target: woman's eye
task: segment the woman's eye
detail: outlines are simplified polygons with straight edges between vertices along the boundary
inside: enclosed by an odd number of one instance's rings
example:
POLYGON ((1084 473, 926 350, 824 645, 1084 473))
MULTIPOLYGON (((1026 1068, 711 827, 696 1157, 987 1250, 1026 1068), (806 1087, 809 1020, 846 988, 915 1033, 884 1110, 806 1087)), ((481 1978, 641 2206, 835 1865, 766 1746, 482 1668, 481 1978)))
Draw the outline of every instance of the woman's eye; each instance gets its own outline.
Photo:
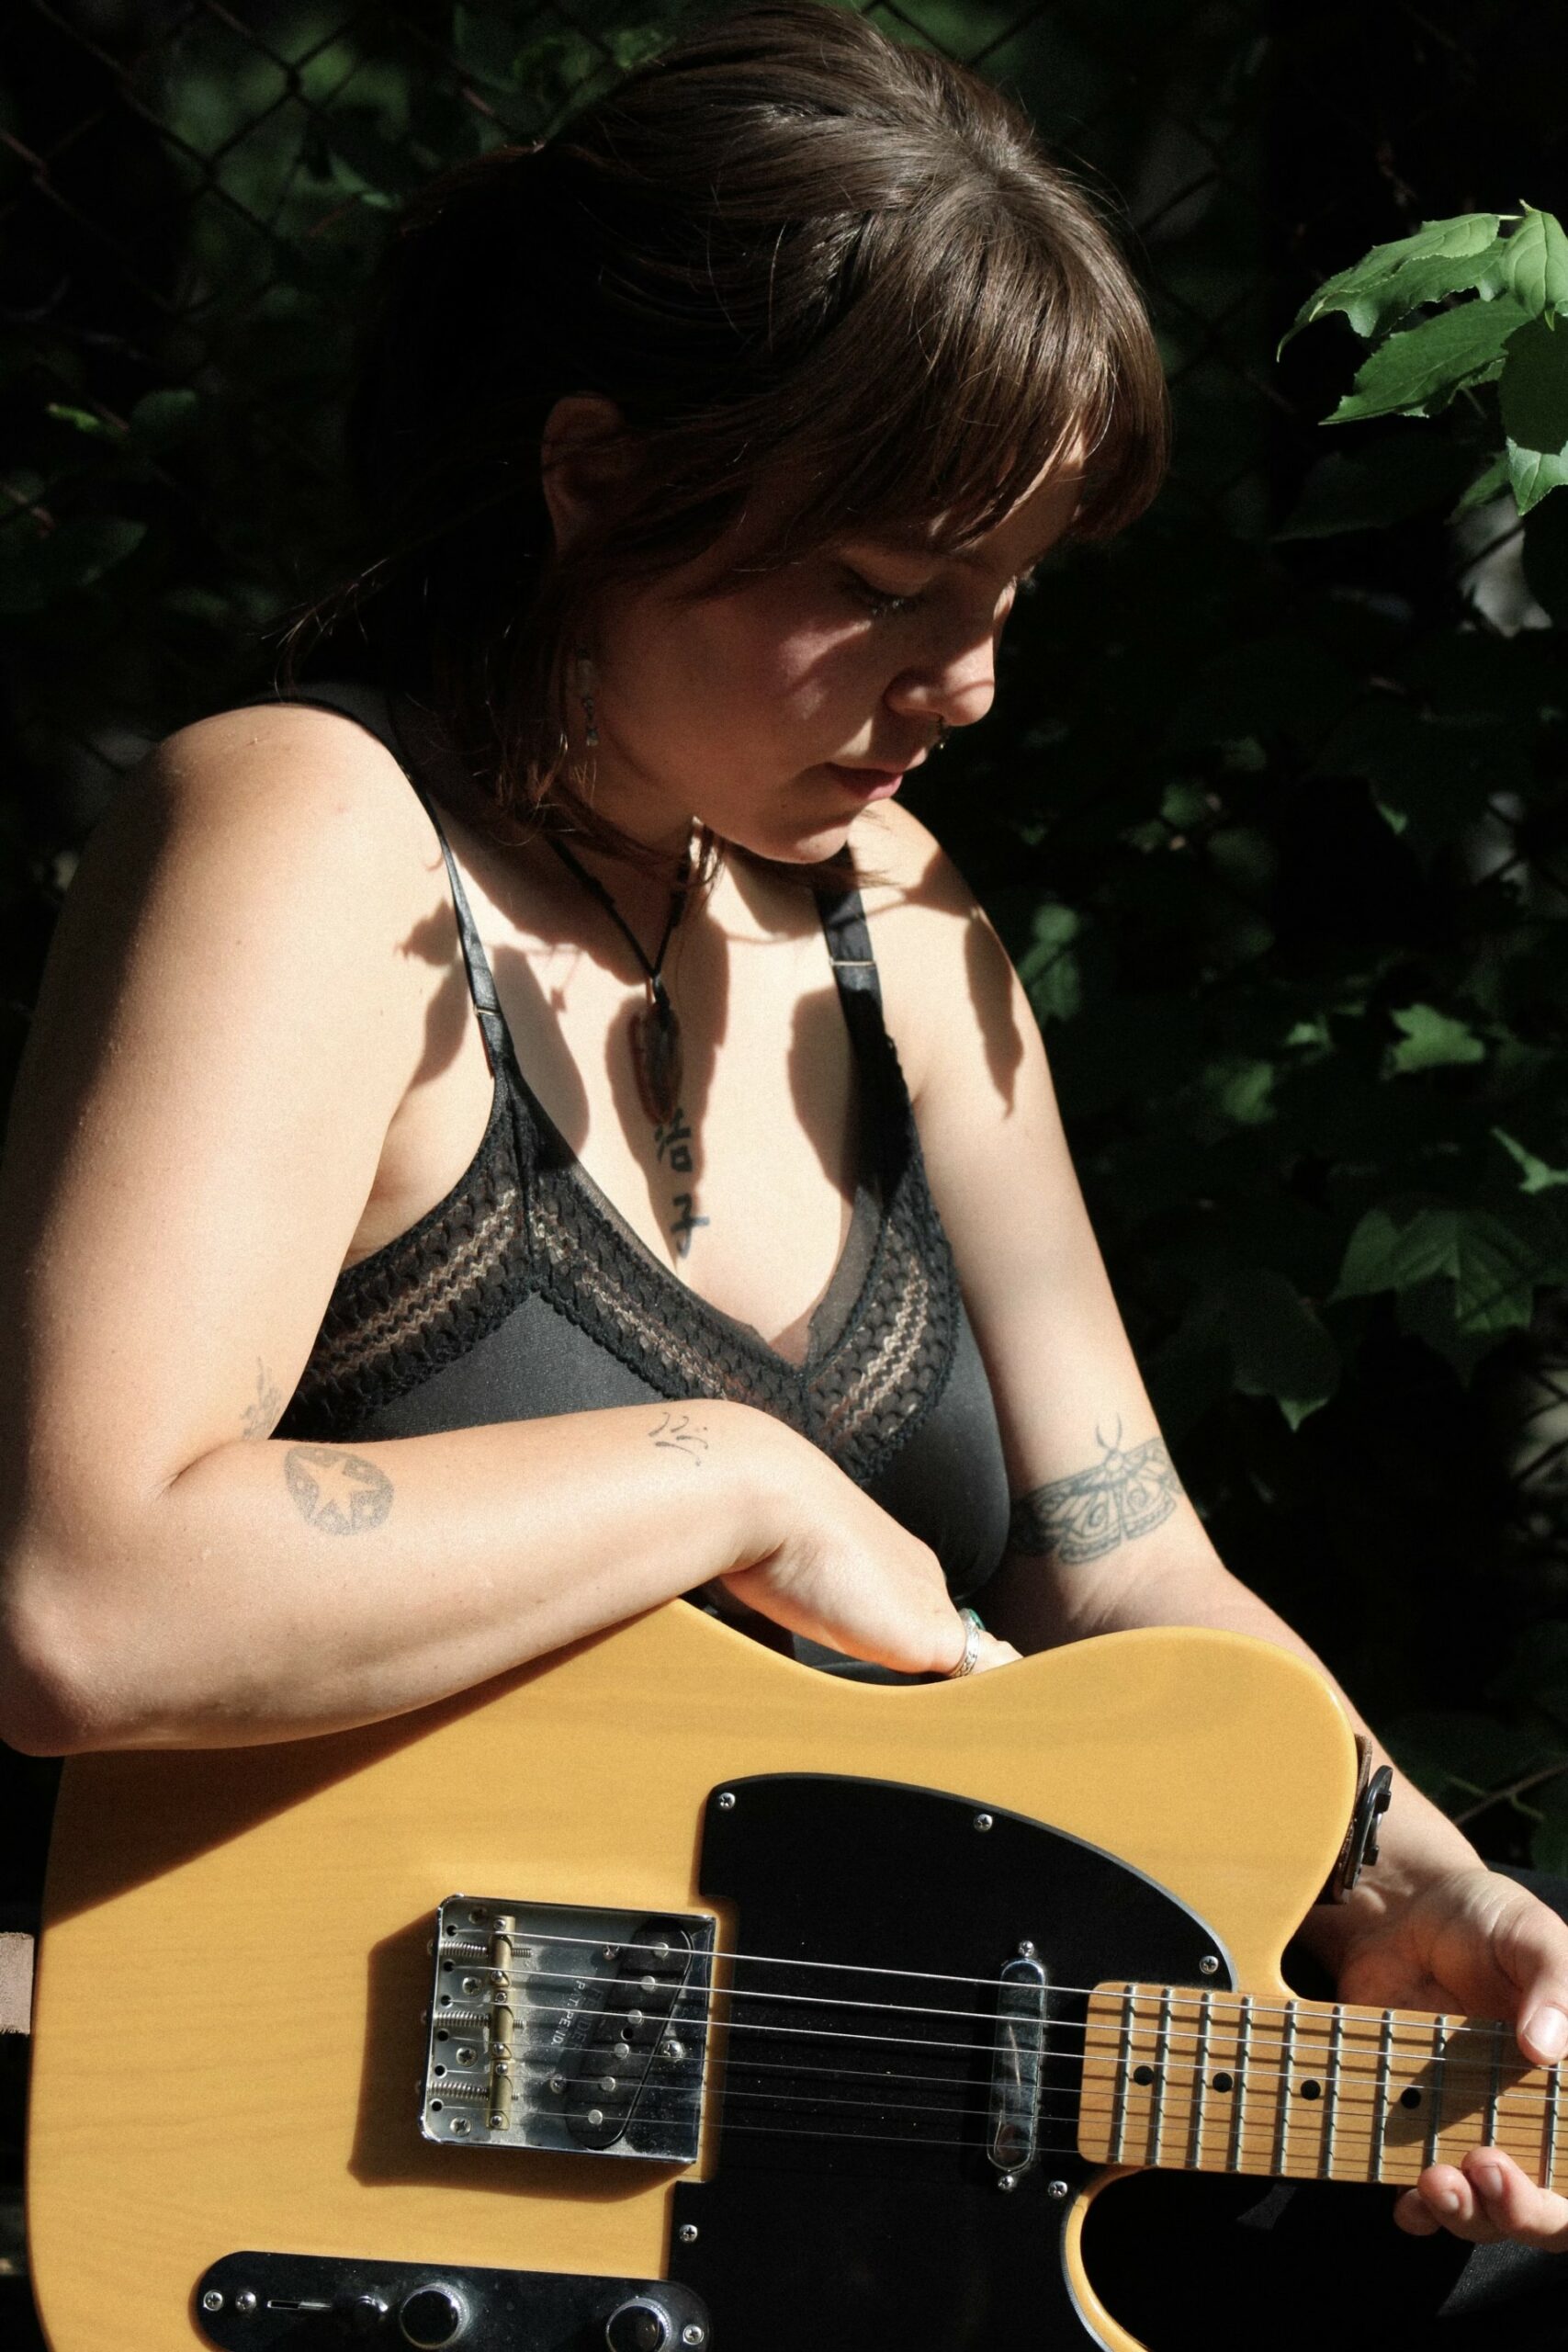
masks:
POLYGON ((918 594, 900 594, 880 589, 852 570, 845 568, 842 573, 844 583, 857 603, 874 617, 888 617, 910 610, 918 600, 918 594))

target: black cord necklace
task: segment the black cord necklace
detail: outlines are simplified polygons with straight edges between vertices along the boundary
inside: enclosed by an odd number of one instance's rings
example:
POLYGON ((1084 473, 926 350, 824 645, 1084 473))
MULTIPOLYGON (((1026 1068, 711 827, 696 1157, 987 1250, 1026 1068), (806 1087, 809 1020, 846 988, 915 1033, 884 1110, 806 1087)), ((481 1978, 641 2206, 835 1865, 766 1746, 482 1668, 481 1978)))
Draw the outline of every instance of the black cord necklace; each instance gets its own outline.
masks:
POLYGON ((661 973, 666 955, 687 904, 692 867, 690 849, 682 875, 672 892, 670 910, 656 956, 650 961, 606 888, 556 836, 549 834, 550 846, 610 917, 631 949, 644 975, 649 993, 648 1010, 634 1016, 631 1024, 634 1073, 641 1105, 658 1126, 668 1126, 678 1109, 682 1072, 682 1057, 680 1024, 661 973))

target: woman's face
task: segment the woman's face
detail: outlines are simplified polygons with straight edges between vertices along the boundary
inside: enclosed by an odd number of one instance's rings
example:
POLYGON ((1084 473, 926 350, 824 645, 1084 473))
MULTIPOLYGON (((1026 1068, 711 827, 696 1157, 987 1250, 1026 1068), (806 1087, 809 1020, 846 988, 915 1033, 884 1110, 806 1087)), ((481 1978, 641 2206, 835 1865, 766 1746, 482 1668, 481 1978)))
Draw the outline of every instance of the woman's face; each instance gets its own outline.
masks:
MULTIPOLYGON (((714 555, 659 582, 607 599, 594 646, 595 807, 649 844, 683 845, 694 816, 723 840, 774 859, 796 863, 829 858, 843 844, 858 815, 925 757, 941 729, 969 726, 987 713, 994 694, 994 653, 1021 581, 1070 525, 1081 484, 1077 467, 1052 468, 986 537, 958 556, 935 556, 925 542, 851 539, 718 596, 682 602, 676 592, 715 570, 714 555)), ((582 714, 573 707, 573 747, 581 743, 582 714)))

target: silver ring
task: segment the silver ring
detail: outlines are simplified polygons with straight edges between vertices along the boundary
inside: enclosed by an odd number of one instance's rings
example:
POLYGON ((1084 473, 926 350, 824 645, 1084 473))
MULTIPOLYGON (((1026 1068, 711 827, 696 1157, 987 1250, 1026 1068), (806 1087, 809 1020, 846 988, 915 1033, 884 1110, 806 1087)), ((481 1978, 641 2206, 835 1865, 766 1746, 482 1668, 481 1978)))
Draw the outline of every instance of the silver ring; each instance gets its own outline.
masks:
POLYGON ((986 1630, 978 1614, 974 1609, 965 1607, 959 1612, 966 1626, 966 1634, 964 1651, 958 1662, 947 1671, 945 1679, 961 1679, 974 1673, 977 1663, 981 1638, 986 1630))

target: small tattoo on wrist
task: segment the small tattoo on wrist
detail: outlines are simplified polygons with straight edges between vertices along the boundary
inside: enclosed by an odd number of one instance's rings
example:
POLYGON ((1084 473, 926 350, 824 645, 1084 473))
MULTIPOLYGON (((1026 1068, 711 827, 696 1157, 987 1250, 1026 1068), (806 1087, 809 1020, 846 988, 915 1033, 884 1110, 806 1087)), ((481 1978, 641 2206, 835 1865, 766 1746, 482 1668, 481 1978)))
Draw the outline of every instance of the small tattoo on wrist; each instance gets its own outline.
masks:
POLYGON ((676 1416, 667 1409, 649 1433, 656 1447, 676 1451, 698 1468, 702 1465, 700 1455, 709 1450, 705 1430, 685 1414, 676 1416))
POLYGON ((282 1397, 264 1363, 257 1358, 255 1395, 244 1408, 242 1419, 242 1435, 244 1440, 265 1439, 270 1434, 278 1418, 282 1406, 282 1397))
POLYGON ((1119 1426, 1114 1442, 1095 1431, 1104 1458, 1092 1468, 1047 1484, 1017 1499, 1012 1509, 1008 1550, 1026 1555, 1052 1558, 1067 1566, 1095 1560, 1160 1526, 1174 1513, 1183 1490, 1164 1442, 1157 1436, 1133 1449, 1122 1449, 1119 1426))
POLYGON ((328 1446, 291 1446, 283 1460, 288 1490, 302 1518, 318 1531, 335 1536, 355 1534, 378 1527, 389 1513, 394 1493, 392 1482, 378 1465, 355 1454, 328 1446))

